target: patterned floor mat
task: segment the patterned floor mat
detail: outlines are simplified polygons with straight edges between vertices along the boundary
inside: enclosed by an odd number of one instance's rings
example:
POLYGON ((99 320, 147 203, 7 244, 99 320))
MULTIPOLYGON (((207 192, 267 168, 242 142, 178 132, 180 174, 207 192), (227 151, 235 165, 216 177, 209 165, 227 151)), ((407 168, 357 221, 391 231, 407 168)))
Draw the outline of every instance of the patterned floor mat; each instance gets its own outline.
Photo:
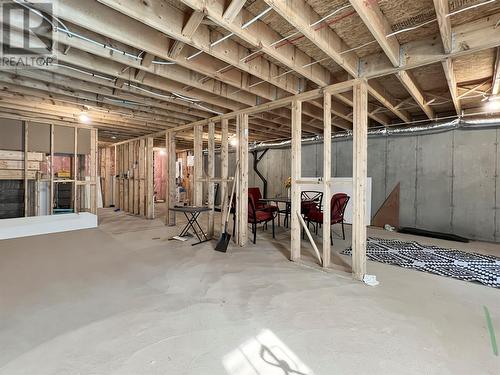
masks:
MULTIPOLYGON (((427 245, 422 245, 416 242, 408 242, 397 240, 390 240, 375 238, 368 238, 367 245, 367 259, 374 261, 395 265, 406 268, 410 268, 443 276, 451 277, 467 281, 476 282, 496 288, 500 288, 500 258, 493 256, 451 249, 446 249, 435 246, 427 245)), ((341 253, 345 255, 351 255, 351 247, 341 253)))

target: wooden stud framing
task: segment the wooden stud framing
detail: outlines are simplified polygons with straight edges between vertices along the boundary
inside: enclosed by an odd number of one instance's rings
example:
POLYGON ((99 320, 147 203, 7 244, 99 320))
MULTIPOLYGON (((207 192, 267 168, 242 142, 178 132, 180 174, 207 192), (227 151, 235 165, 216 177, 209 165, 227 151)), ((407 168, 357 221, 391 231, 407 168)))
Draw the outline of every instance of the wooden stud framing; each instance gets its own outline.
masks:
POLYGON ((49 215, 53 215, 54 190, 54 124, 50 124, 50 184, 49 207, 49 215))
POLYGON ((208 223, 208 236, 209 238, 213 237, 214 233, 214 227, 215 205, 215 185, 213 181, 215 177, 215 123, 211 122, 208 125, 208 166, 207 177, 209 181, 208 184, 208 207, 212 210, 209 212, 208 223))
POLYGON ((146 217, 149 219, 154 219, 154 184, 153 161, 153 153, 154 137, 148 137, 146 141, 146 217))
POLYGON ((117 146, 114 146, 113 159, 113 172, 112 177, 113 185, 112 206, 116 206, 118 201, 117 198, 119 186, 118 185, 117 170, 118 172, 117 164, 118 160, 117 155, 117 146))
POLYGON ((302 132, 301 128, 302 108, 302 102, 296 99, 292 100, 292 133, 291 156, 291 249, 290 260, 295 261, 299 260, 301 255, 301 238, 300 223, 297 214, 301 212, 301 188, 297 181, 301 179, 301 138, 302 132))
POLYGON ((115 145, 115 169, 114 174, 118 177, 115 183, 116 189, 116 200, 115 204, 123 211, 136 215, 148 218, 153 218, 154 214, 154 204, 153 167, 153 148, 152 144, 153 137, 142 137, 122 144, 115 145))
POLYGON ((91 132, 90 157, 90 175, 91 173, 90 190, 91 213, 97 214, 97 183, 96 179, 97 175, 97 154, 98 150, 97 146, 98 138, 98 129, 92 129, 91 132))
POLYGON ((170 208, 175 205, 176 187, 176 156, 175 133, 171 132, 166 132, 166 161, 165 166, 166 174, 165 172, 166 184, 166 196, 165 200, 166 206, 166 224, 170 226, 175 225, 175 212, 170 211, 170 208))
POLYGON ((497 47, 496 52, 496 57, 493 76, 492 85, 492 94, 495 95, 499 95, 500 93, 500 47, 497 47))
POLYGON ((323 203, 323 228, 322 226, 323 234, 323 267, 325 268, 329 266, 331 257, 331 247, 330 242, 331 228, 330 223, 331 209, 330 205, 331 185, 331 113, 330 109, 331 105, 331 95, 325 92, 323 104, 324 114, 324 125, 323 148, 323 192, 324 196, 323 203))
POLYGON ((203 206, 203 184, 201 180, 203 177, 203 168, 202 149, 203 145, 202 140, 203 127, 199 126, 195 126, 194 129, 194 185, 193 193, 194 191, 193 201, 195 206, 203 206))
POLYGON ((362 280, 366 272, 366 227, 365 223, 366 215, 366 191, 367 169, 367 118, 368 104, 367 83, 363 79, 355 83, 353 87, 354 113, 353 146, 353 212, 352 235, 352 267, 353 277, 358 280, 362 280))
POLYGON ((249 160, 248 151, 248 115, 243 114, 237 116, 238 146, 237 145, 238 151, 239 167, 238 172, 237 211, 237 232, 238 244, 241 246, 245 246, 248 239, 248 158, 249 160))
MULTIPOLYGON (((231 202, 227 202, 228 190, 228 184, 227 180, 229 176, 228 165, 229 154, 228 152, 229 148, 228 129, 228 120, 224 118, 221 122, 221 150, 220 154, 221 168, 221 174, 220 191, 221 213, 225 212, 227 204, 231 205, 231 202)), ((221 215, 221 232, 224 231, 224 215, 221 215)), ((232 182, 235 183, 235 181, 232 182)))
POLYGON ((29 216, 29 209, 28 188, 28 173, 29 165, 28 142, 28 138, 29 126, 27 121, 23 121, 24 133, 24 163, 23 161, 24 170, 24 216, 27 217, 29 216))
POLYGON ((77 185, 78 177, 78 142, 77 144, 78 136, 78 128, 74 128, 74 139, 73 166, 73 177, 72 175, 73 181, 73 207, 74 213, 78 213, 78 183, 77 185))
POLYGON ((146 139, 142 139, 138 141, 139 145, 138 154, 139 152, 138 176, 139 174, 139 185, 138 189, 139 203, 138 215, 142 216, 146 216, 146 193, 145 189, 146 185, 146 169, 151 167, 148 165, 146 165, 146 155, 147 151, 146 146, 146 139))
POLYGON ((131 213, 135 214, 135 188, 136 172, 135 145, 136 141, 129 143, 129 167, 131 174, 129 181, 129 209, 131 213))

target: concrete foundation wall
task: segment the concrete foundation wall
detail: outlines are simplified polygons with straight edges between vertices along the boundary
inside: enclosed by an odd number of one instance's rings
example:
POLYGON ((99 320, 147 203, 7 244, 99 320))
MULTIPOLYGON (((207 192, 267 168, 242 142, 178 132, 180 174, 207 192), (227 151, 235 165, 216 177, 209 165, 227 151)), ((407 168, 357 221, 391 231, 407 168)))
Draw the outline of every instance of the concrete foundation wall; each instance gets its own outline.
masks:
MULTIPOLYGON (((500 129, 486 129, 482 130, 456 130, 438 134, 370 138, 368 144, 368 175, 373 178, 372 217, 399 181, 401 183, 400 216, 400 225, 430 230, 453 233, 473 239, 500 242, 500 145, 500 129)), ((290 174, 290 148, 269 150, 259 165, 259 169, 268 181, 268 196, 283 195, 288 194, 283 184, 290 174)), ((332 175, 336 177, 352 177, 352 139, 343 139, 332 141, 332 175)), ((322 176, 323 162, 322 144, 303 145, 302 152, 302 168, 304 177, 322 176)), ((253 171, 253 156, 250 155, 249 186, 262 186, 262 182, 253 171)))

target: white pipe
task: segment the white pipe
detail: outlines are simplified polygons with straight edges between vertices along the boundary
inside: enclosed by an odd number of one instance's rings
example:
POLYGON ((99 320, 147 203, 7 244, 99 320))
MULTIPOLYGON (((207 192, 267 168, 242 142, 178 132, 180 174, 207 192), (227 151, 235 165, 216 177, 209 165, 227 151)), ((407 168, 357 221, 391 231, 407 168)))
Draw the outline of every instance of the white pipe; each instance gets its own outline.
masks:
POLYGON ((187 60, 190 60, 194 58, 203 53, 203 51, 199 50, 201 51, 199 51, 192 55, 187 57, 187 60))
POLYGON ((213 47, 217 45, 227 39, 233 36, 235 34, 231 33, 227 35, 216 41, 211 43, 210 46, 211 47, 213 47))
POLYGON ((249 21, 244 24, 243 24, 241 28, 244 29, 246 28, 255 22, 270 11, 272 10, 272 7, 269 7, 262 12, 253 18, 249 21))

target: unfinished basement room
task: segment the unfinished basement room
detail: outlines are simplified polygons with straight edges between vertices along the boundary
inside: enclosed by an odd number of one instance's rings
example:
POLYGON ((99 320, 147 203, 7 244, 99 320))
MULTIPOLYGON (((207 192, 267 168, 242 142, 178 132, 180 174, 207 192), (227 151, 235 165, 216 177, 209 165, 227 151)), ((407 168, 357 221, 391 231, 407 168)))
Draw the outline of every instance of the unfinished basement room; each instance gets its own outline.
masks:
POLYGON ((500 375, 500 0, 0 0, 1 39, 0 58, 0 375, 500 375))

